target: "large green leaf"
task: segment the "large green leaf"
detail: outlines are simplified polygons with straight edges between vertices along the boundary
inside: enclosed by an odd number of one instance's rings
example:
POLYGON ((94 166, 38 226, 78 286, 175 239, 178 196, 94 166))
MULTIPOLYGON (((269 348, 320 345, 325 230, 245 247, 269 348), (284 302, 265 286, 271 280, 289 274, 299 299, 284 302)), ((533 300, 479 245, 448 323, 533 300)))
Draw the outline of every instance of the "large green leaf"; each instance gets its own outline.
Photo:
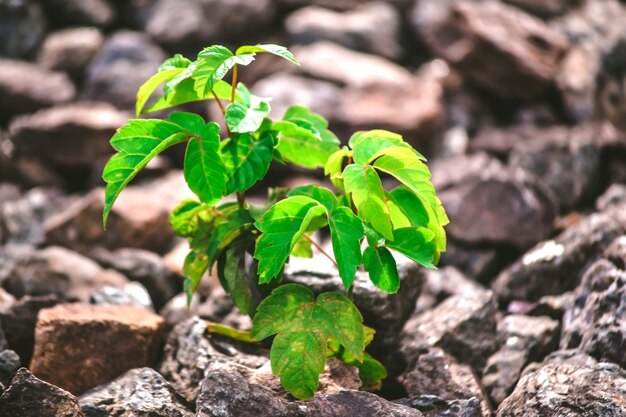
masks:
POLYGON ((114 202, 125 187, 150 160, 170 146, 188 140, 188 133, 180 126, 168 121, 153 119, 138 120, 131 120, 125 125, 118 129, 110 142, 113 148, 118 152, 108 162, 103 171, 102 177, 107 184, 105 192, 105 206, 103 212, 103 222, 105 226, 109 214, 114 202))
POLYGON ((204 95, 200 95, 193 89, 194 80, 190 78, 185 78, 175 85, 168 94, 157 99, 153 105, 143 111, 143 113, 149 113, 177 106, 186 103, 204 100, 214 100, 213 92, 220 100, 230 100, 231 92, 231 86, 226 82, 221 80, 214 83, 213 90, 204 95))
POLYGON ((434 263, 436 256, 437 249, 434 240, 435 234, 427 228, 421 227, 411 227, 394 230, 394 240, 386 242, 387 246, 403 254, 415 262, 427 268, 434 269, 435 267, 434 263))
POLYGON ((321 204, 330 212, 338 206, 338 202, 337 198, 334 193, 330 190, 326 188, 320 186, 314 185, 307 185, 303 186, 297 187, 289 191, 288 196, 296 196, 300 195, 309 197, 317 201, 321 204))
POLYGON ((227 169, 229 178, 227 183, 226 190, 227 195, 233 192, 244 192, 264 177, 269 169, 274 153, 274 149, 275 139, 272 132, 263 132, 258 140, 249 133, 235 135, 231 138, 223 142, 221 153, 222 159, 227 169))
POLYGON ((274 44, 259 44, 253 45, 242 46, 237 49, 236 54, 237 56, 259 53, 270 53, 286 59, 294 64, 299 65, 298 61, 296 59, 290 51, 286 47, 274 44))
POLYGON ((270 355, 273 371, 280 376, 284 388, 299 399, 307 399, 312 397, 316 390, 319 382, 319 375, 323 370, 328 351, 327 345, 330 340, 335 339, 358 360, 362 361, 366 338, 362 317, 358 310, 348 298, 338 293, 325 293, 318 296, 316 301, 311 290, 301 285, 288 284, 275 289, 270 296, 261 302, 253 319, 252 336, 259 341, 277 333, 270 355))
POLYGON ((278 202, 268 209, 261 219, 254 224, 262 233, 257 242, 254 258, 258 260, 259 283, 266 283, 279 276, 293 249, 298 239, 306 232, 309 225, 316 217, 324 216, 326 212, 325 208, 318 202, 308 197, 302 196, 294 196, 278 202))
POLYGON ((396 293, 400 287, 400 282, 395 259, 388 249, 382 246, 368 246, 365 250, 363 256, 365 269, 369 273, 370 279, 374 284, 383 291, 390 293, 396 293))
POLYGON ((225 193, 227 179, 225 174, 226 170, 218 151, 220 139, 219 134, 219 124, 212 122, 207 125, 203 135, 190 140, 187 147, 184 164, 184 173, 185 179, 190 189, 199 197, 201 201, 208 204, 212 204, 219 200, 225 193))
POLYGON ((225 291, 231 296, 234 303, 243 314, 248 314, 253 316, 256 308, 255 298, 248 280, 248 272, 246 268, 246 250, 250 243, 248 240, 230 247, 218 259, 218 275, 225 291))
POLYGON ((200 221, 208 222, 213 217, 216 215, 215 208, 201 203, 195 200, 189 199, 185 199, 170 213, 169 220, 174 232, 181 237, 192 237, 198 230, 200 221))
POLYGON ((224 78, 230 69, 237 65, 249 65, 254 59, 254 54, 246 53, 235 55, 227 48, 220 45, 213 45, 204 49, 198 54, 198 58, 196 62, 196 67, 192 75, 194 82, 194 88, 199 96, 206 96, 210 94, 216 82, 224 78))
POLYGON ((371 163, 379 154, 383 150, 393 147, 400 147, 406 149, 411 152, 420 159, 425 159, 403 140, 401 135, 384 130, 372 130, 370 131, 363 131, 355 133, 350 139, 349 144, 354 152, 353 158, 355 163, 359 165, 366 165, 371 163))
POLYGON ((359 166, 354 164, 350 164, 343 170, 344 185, 347 193, 351 194, 354 203, 358 211, 359 217, 367 221, 380 233, 387 239, 393 239, 392 225, 388 208, 385 199, 384 191, 382 187, 381 181, 376 172, 371 166, 359 166))
POLYGON ((145 105, 155 90, 163 83, 172 79, 178 75, 183 71, 183 68, 175 68, 173 69, 165 70, 157 73, 154 75, 143 84, 142 84, 137 93, 135 110, 137 116, 141 115, 145 105))
POLYGON ((288 121, 284 120, 276 122, 272 125, 272 129, 279 132, 279 142, 277 148, 283 158, 288 161, 306 168, 316 168, 323 167, 330 156, 339 149, 339 142, 333 137, 322 137, 313 127, 310 123, 304 120, 298 120, 288 121))
POLYGON ((197 245, 202 247, 209 258, 209 265, 212 266, 219 256, 232 244, 236 241, 248 238, 252 239, 251 231, 253 228, 253 220, 248 211, 245 209, 233 204, 229 210, 224 210, 221 215, 215 217, 215 221, 212 222, 213 229, 206 235, 206 240, 197 245))
POLYGON ((340 276, 346 289, 350 288, 354 279, 358 267, 362 262, 362 256, 360 246, 360 242, 364 235, 364 228, 361 220, 347 207, 338 207, 330 212, 329 219, 329 223, 332 245, 340 276))
POLYGON ((236 132, 240 133, 253 132, 257 131, 263 122, 265 117, 270 113, 270 106, 268 102, 256 96, 252 96, 250 104, 246 104, 238 102, 232 103, 227 106, 225 114, 225 120, 230 132, 236 132))

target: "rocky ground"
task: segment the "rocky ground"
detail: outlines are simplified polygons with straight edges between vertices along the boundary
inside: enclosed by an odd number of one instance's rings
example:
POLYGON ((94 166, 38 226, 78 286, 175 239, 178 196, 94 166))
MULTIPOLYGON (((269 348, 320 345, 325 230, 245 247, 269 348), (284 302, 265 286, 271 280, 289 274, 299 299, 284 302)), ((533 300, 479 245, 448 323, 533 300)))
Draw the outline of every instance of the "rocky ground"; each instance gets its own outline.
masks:
MULTIPOLYGON (((626 100, 611 95, 607 86, 624 83, 626 56, 615 57, 624 66, 622 75, 601 65, 626 24, 626 4, 616 0, 392 0, 385 2, 358 0, 0 0, 0 416, 5 417, 370 416, 482 417, 491 416, 626 417, 626 135, 605 120, 617 121, 626 100), (257 94, 270 96, 277 116, 291 103, 305 103, 331 120, 332 127, 345 141, 355 129, 384 128, 400 132, 430 157, 434 183, 451 218, 448 249, 438 271, 426 272, 409 263, 401 265, 402 287, 397 295, 380 294, 361 276, 353 295, 368 324, 378 331, 370 352, 386 364, 390 374, 379 393, 362 392, 355 370, 330 361, 315 399, 305 403, 290 398, 271 374, 265 347, 245 345, 206 332, 205 319, 246 329, 251 321, 239 314, 221 290, 207 279, 187 310, 179 271, 186 249, 168 227, 168 213, 186 194, 179 149, 155 160, 114 207, 107 232, 101 229, 103 194, 100 172, 111 151, 107 138, 130 117, 137 88, 173 52, 195 53, 199 48, 218 41, 233 45, 260 40, 290 45, 303 66, 294 70, 273 59, 260 58, 255 70, 241 73, 257 94), (595 110, 602 103, 604 118, 595 110)), ((333 290, 341 285, 335 271, 318 260, 291 262, 285 279, 310 285, 316 291, 333 290)), ((273 172, 267 184, 291 185, 319 179, 308 172, 273 172)), ((209 117, 215 109, 196 104, 188 107, 209 117)))

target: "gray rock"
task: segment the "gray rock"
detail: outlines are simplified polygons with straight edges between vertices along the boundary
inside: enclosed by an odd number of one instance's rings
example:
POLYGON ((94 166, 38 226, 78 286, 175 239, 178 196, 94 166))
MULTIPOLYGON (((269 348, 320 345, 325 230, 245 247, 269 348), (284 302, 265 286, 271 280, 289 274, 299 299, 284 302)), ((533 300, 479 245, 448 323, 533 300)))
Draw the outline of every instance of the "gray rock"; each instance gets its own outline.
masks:
POLYGON ((337 393, 315 396, 307 405, 308 410, 305 416, 310 417, 356 416, 365 417, 384 416, 395 417, 422 417, 423 415, 418 410, 395 403, 389 402, 374 394, 360 391, 345 390, 337 393))
POLYGON ((42 3, 47 13, 55 23, 61 25, 74 26, 78 25, 102 27, 108 27, 114 23, 116 16, 116 11, 112 4, 107 0, 42 0, 42 3))
POLYGON ((417 357, 423 349, 433 346, 440 347, 461 362, 469 364, 476 370, 482 370, 487 358, 496 350, 496 323, 497 305, 495 296, 490 290, 466 295, 458 295, 450 297, 434 308, 412 317, 406 324, 402 332, 401 351, 409 363, 417 357))
POLYGON ((438 192, 445 190, 470 179, 478 179, 487 173, 495 173, 500 172, 504 169, 504 165, 496 158, 485 152, 478 152, 470 154, 464 154, 451 157, 436 159, 428 163, 432 174, 432 182, 438 192))
POLYGON ((626 372, 615 364, 597 363, 585 354, 568 358, 550 358, 534 369, 529 369, 520 380, 512 393, 498 408, 497 417, 516 417, 520 416, 537 417, 544 416, 577 417, 582 415, 593 417, 619 417, 626 414, 626 372))
POLYGON ((84 417, 77 400, 73 395, 66 391, 41 380, 37 378, 26 369, 22 368, 17 372, 10 385, 0 398, 0 415, 4 416, 19 417, 84 417))
POLYGON ((63 73, 49 71, 24 61, 0 59, 0 110, 4 116, 9 115, 32 112, 42 108, 66 102, 74 98, 76 91, 70 79, 63 73))
POLYGON ((97 54, 104 43, 105 39, 102 33, 98 30, 92 27, 84 27, 82 28, 74 28, 61 30, 50 34, 46 39, 41 48, 38 54, 37 62, 42 66, 51 70, 63 71, 67 73, 75 80, 80 80, 93 57, 97 54))
POLYGON ((563 14, 580 5, 584 1, 578 0, 504 0, 505 2, 518 7, 528 12, 541 17, 552 17, 563 14))
POLYGON ((133 109, 137 91, 142 84, 156 72, 158 67, 166 57, 161 48, 156 45, 143 33, 127 31, 118 31, 109 37, 100 51, 93 59, 87 70, 83 98, 91 100, 108 102, 122 109, 133 109))
POLYGON ((5 350, 0 350, 0 386, 5 385, 3 386, 8 387, 12 378, 19 368, 21 363, 20 358, 18 354, 12 350, 8 349, 3 349, 5 350))
POLYGON ((143 308, 154 312, 154 308, 152 301, 148 292, 144 286, 137 282, 130 282, 122 288, 118 288, 109 286, 105 286, 92 293, 90 299, 91 303, 96 304, 130 305, 143 308))
POLYGON ((46 20, 40 4, 25 0, 2 0, 0 3, 0 56, 15 58, 26 58, 30 56, 40 44, 45 33, 46 27, 46 20))
POLYGON ((426 271, 426 278, 420 295, 417 302, 416 312, 420 313, 435 306, 447 298, 454 295, 459 295, 470 294, 484 291, 484 287, 474 281, 469 279, 465 275, 455 268, 450 266, 448 266, 435 270, 430 270, 426 271))
POLYGON ((442 253, 439 266, 450 266, 456 268, 473 280, 483 283, 488 283, 495 277, 505 264, 506 256, 502 247, 487 244, 477 245, 462 243, 448 237, 446 252, 442 253))
POLYGON ((469 401, 476 398, 480 404, 480 416, 489 416, 491 412, 485 395, 471 368, 467 365, 459 364, 456 360, 439 348, 431 348, 419 355, 403 375, 399 379, 406 390, 409 398, 429 396, 437 397, 445 401, 469 401))
POLYGON ((611 207, 622 205, 626 205, 626 185, 622 184, 611 184, 607 190, 600 196, 598 198, 595 205, 596 209, 600 211, 604 211, 611 207))
POLYGON ((301 9, 289 15, 285 22, 287 32, 295 43, 306 44, 321 40, 326 40, 335 42, 345 47, 382 56, 391 59, 397 59, 401 57, 403 52, 399 41, 401 25, 401 18, 399 13, 391 4, 384 2, 370 2, 344 13, 333 11, 322 7, 312 6, 301 9))
POLYGON ((483 417, 481 406, 481 402, 476 398, 471 398, 467 400, 455 400, 447 401, 439 397, 430 395, 413 397, 397 400, 395 402, 418 410, 423 413, 424 417, 483 417))
POLYGON ((623 206, 618 206, 604 212, 593 214, 568 228, 554 239, 539 243, 529 251, 519 260, 502 272, 491 286, 501 299, 505 301, 518 300, 527 300, 534 301, 545 295, 555 295, 574 289, 578 285, 587 266, 596 259, 613 240, 626 232, 626 211, 623 206))
POLYGON ((605 257, 620 269, 622 270, 626 270, 626 235, 623 235, 614 240, 604 252, 603 256, 605 257))
POLYGON ((84 412, 86 417, 99 417, 103 416, 120 417, 124 416, 143 417, 191 417, 195 415, 191 410, 191 406, 181 397, 161 375, 151 368, 139 368, 130 370, 110 383, 94 388, 80 397, 79 402, 84 412))
POLYGON ((554 86, 554 79, 557 73, 562 56, 567 46, 566 38, 540 20, 524 13, 518 9, 496 1, 478 2, 465 1, 418 1, 410 14, 411 24, 416 32, 434 52, 455 66, 461 73, 492 92, 508 99, 513 98, 528 100, 544 94, 547 88, 554 86))

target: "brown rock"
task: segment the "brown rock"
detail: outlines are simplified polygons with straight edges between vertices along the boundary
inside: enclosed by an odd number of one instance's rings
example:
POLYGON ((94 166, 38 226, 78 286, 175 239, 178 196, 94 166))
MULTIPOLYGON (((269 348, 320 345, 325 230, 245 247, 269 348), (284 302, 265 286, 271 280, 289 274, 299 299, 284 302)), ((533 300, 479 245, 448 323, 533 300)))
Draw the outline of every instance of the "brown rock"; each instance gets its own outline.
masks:
POLYGON ((97 29, 90 27, 83 28, 75 28, 60 30, 49 35, 42 46, 37 60, 40 65, 51 70, 65 71, 74 79, 80 79, 89 63, 98 52, 102 46, 105 40, 103 34, 97 29))
POLYGON ((429 165, 432 175, 432 181, 435 188, 439 192, 454 186, 470 179, 477 179, 490 172, 501 172, 504 166, 499 160, 485 152, 478 152, 467 155, 461 155, 432 160, 429 165))
POLYGON ((163 318, 138 307, 115 305, 117 306, 74 304, 63 304, 52 308, 42 310, 39 315, 35 333, 36 344, 31 364, 33 372, 48 381, 77 394, 109 381, 126 371, 133 368, 154 365, 164 325, 163 318))
POLYGON ((563 14, 574 8, 584 2, 584 0, 504 0, 505 2, 518 7, 528 12, 541 17, 551 17, 563 14))
POLYGON ((421 312, 433 307, 450 296, 468 294, 484 291, 483 287, 475 281, 469 279, 461 272, 452 266, 447 266, 436 270, 430 270, 426 271, 426 278, 420 295, 418 299, 416 312, 421 312))
POLYGON ((402 405, 390 402, 374 394, 361 391, 347 390, 336 393, 317 395, 308 403, 307 417, 355 416, 377 416, 400 417, 423 417, 422 413, 415 409, 402 405))

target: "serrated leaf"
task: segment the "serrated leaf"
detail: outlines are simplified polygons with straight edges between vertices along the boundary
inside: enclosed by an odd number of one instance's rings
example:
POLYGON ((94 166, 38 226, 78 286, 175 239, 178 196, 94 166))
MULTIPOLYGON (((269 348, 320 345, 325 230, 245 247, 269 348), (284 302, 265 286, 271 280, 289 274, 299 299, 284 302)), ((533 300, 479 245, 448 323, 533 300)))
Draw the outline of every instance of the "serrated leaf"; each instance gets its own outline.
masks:
POLYGON ((258 130, 263 122, 265 117, 270 113, 271 108, 268 102, 256 96, 251 96, 249 105, 237 102, 229 104, 226 108, 225 116, 225 120, 230 132, 246 133, 247 132, 254 132, 258 130))
POLYGON ((262 233, 257 242, 254 258, 258 260, 259 283, 266 283, 277 277, 280 273, 298 239, 306 232, 311 221, 317 217, 325 215, 326 211, 322 205, 309 197, 301 196, 294 196, 278 202, 268 209, 261 219, 254 224, 262 233))
POLYGON ((276 55, 285 59, 297 65, 300 65, 294 56, 286 47, 274 44, 258 44, 256 45, 242 46, 237 49, 236 55, 242 55, 258 53, 270 53, 276 55))
POLYGON ((262 340, 277 333, 301 330, 301 327, 292 326, 292 322, 296 322, 295 317, 302 309, 302 306, 313 302, 315 299, 313 292, 308 288, 302 285, 296 284, 287 284, 280 286, 272 291, 271 295, 263 300, 259 305, 256 313, 253 319, 252 336, 258 340, 262 340))
POLYGON ((172 57, 167 59, 159 66, 158 70, 159 72, 174 69, 185 69, 193 62, 188 59, 180 54, 176 54, 172 57))
POLYGON ((221 156, 229 176, 225 194, 227 195, 233 192, 243 192, 247 190, 251 187, 258 181, 264 178, 269 169, 274 153, 274 146, 275 140, 272 132, 263 132, 258 140, 255 137, 248 133, 236 135, 224 142, 221 151, 221 156))
POLYGON ((355 163, 359 165, 365 165, 369 164, 380 155, 380 152, 392 147, 400 147, 406 149, 411 152, 417 157, 425 160, 425 158, 404 141, 401 135, 384 130, 372 130, 370 131, 363 131, 355 133, 350 139, 349 144, 354 152, 353 158, 355 163))
POLYGON ((304 186, 296 187, 289 191, 287 195, 290 197, 295 196, 306 196, 311 198, 317 201, 321 204, 330 212, 338 206, 338 202, 337 198, 334 193, 330 190, 326 188, 320 186, 314 185, 306 185, 304 186))
POLYGON ((197 137, 189 141, 185 155, 184 168, 184 177, 190 189, 199 197, 201 201, 208 204, 212 204, 219 200, 225 193, 226 183, 225 167, 218 152, 220 138, 219 135, 219 125, 213 122, 207 124, 207 129, 201 137, 197 137))
POLYGON ((364 228, 361 220, 347 207, 336 207, 329 215, 329 223, 332 245, 340 276, 346 289, 350 288, 355 277, 357 268, 362 264, 362 256, 360 246, 360 242, 364 235, 364 228))
POLYGON ((182 271, 183 275, 186 279, 184 283, 184 290, 187 296, 187 304, 190 305, 193 294, 196 290, 204 274, 207 270, 209 266, 208 263, 208 257, 204 254, 197 253, 192 251, 187 256, 185 259, 182 271))
POLYGON ((217 216, 207 240, 201 245, 209 258, 209 264, 211 267, 224 250, 225 250, 234 242, 243 238, 252 237, 248 232, 253 229, 253 220, 248 211, 244 208, 240 208, 236 205, 231 205, 232 209, 227 211, 221 216, 217 216))
POLYGON ((194 82, 194 88, 199 96, 206 96, 210 94, 216 82, 224 78, 230 69, 237 65, 249 65, 254 59, 254 54, 245 54, 235 55, 227 48, 220 45, 213 45, 204 49, 198 54, 198 58, 196 62, 196 67, 192 75, 194 82))
POLYGON ((411 227, 394 230, 394 237, 393 241, 387 241, 385 245, 403 254, 415 262, 427 268, 435 269, 434 260, 437 249, 434 240, 435 234, 427 228, 419 227, 411 227))
POLYGON ((155 90, 163 83, 172 79, 181 73, 185 69, 181 68, 173 68, 158 72, 141 85, 137 93, 136 98, 135 112, 137 116, 141 115, 145 105, 155 90))
POLYGON ((242 242, 244 243, 229 247, 218 260, 218 275, 224 289, 231 297, 238 309, 244 314, 253 316, 256 308, 256 301, 248 280, 248 274, 245 261, 246 255, 246 249, 250 242, 242 242))
POLYGON ((196 217, 198 211, 202 209, 202 204, 197 201, 189 199, 185 199, 170 213, 169 220, 174 231, 178 236, 185 237, 191 236, 197 231, 198 225, 196 217))
POLYGON ((112 206, 120 193, 135 176, 142 169, 156 156, 164 150, 173 145, 187 140, 188 134, 183 128, 171 122, 154 119, 141 120, 137 119, 129 122, 117 130, 116 134, 112 137, 110 143, 117 152, 108 162, 103 171, 102 178, 107 184, 105 192, 105 206, 103 212, 103 224, 105 225, 112 206))
MULTIPOLYGON (((365 346, 365 332, 363 324, 362 326, 363 319, 357 307, 345 296, 339 293, 334 292, 332 293, 323 293, 318 296, 316 302, 316 308, 313 314, 313 320, 322 322, 326 321, 327 330, 330 334, 327 335, 326 340, 332 337, 338 340, 343 347, 354 356, 357 360, 361 360, 365 346), (324 314, 319 313, 323 310, 324 314)), ((309 328, 314 328, 317 326, 309 326, 309 328)))
POLYGON ((309 258, 309 259, 313 257, 313 251, 312 244, 306 237, 305 239, 306 234, 303 235, 296 243, 293 249, 292 248, 291 256, 303 258, 309 258))
POLYGON ((298 165, 308 168, 318 168, 324 166, 328 158, 339 149, 339 142, 332 137, 328 137, 324 138, 320 136, 309 122, 303 120, 287 121, 277 121, 272 125, 272 129, 279 132, 279 139, 277 150, 284 159, 298 165))
POLYGON ((392 225, 390 219, 389 210, 385 201, 384 191, 382 187, 381 181, 376 172, 371 166, 359 166, 354 164, 350 164, 343 170, 344 185, 347 193, 351 194, 359 216, 370 223, 374 229, 383 235, 386 239, 393 239, 392 225))
POLYGON ((395 293, 399 290, 400 281, 395 260, 387 248, 380 246, 368 246, 365 250, 363 256, 365 270, 369 273, 370 281, 384 292, 395 293))

